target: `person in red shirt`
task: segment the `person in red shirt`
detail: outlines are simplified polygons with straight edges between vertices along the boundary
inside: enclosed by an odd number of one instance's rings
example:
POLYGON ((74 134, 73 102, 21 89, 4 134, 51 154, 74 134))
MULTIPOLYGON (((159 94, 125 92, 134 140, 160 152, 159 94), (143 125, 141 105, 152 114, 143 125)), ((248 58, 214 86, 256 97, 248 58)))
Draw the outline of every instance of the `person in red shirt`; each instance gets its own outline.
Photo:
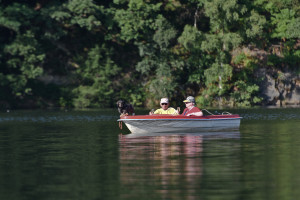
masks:
POLYGON ((203 113, 199 108, 195 107, 195 98, 191 96, 188 96, 186 100, 182 101, 185 103, 186 107, 181 115, 184 116, 203 116, 203 113))

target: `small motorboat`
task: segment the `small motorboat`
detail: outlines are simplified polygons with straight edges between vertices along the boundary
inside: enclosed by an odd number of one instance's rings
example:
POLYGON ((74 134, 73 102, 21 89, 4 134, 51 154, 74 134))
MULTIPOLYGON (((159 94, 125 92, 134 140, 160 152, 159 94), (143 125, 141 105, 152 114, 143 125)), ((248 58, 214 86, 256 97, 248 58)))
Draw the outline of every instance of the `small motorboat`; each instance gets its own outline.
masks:
POLYGON ((199 116, 192 116, 170 115, 146 115, 124 116, 120 117, 119 122, 120 123, 124 122, 131 133, 193 133, 197 132, 197 133, 210 131, 231 130, 238 130, 240 126, 240 122, 242 118, 238 115, 225 112, 226 114, 215 115, 199 116))

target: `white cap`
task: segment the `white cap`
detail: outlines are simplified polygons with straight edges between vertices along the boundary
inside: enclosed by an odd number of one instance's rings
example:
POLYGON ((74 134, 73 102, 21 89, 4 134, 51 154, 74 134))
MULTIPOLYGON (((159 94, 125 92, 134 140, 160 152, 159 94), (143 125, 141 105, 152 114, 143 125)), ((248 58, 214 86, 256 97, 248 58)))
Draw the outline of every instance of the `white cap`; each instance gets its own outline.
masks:
POLYGON ((162 98, 160 102, 160 104, 165 103, 169 103, 169 102, 168 98, 162 98))

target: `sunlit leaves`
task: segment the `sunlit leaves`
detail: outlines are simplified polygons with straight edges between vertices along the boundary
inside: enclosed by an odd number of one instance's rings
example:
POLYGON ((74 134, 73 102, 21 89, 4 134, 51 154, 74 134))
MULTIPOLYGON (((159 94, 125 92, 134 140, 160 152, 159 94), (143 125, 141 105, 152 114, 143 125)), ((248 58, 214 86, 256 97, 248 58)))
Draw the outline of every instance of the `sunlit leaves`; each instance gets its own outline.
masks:
POLYGON ((146 33, 151 30, 155 29, 155 22, 157 17, 157 13, 160 9, 161 3, 154 4, 148 3, 143 0, 130 0, 128 3, 128 9, 119 9, 117 10, 115 15, 114 20, 117 21, 121 30, 120 35, 121 39, 128 41, 134 39, 136 40, 144 38, 146 33))
POLYGON ((294 18, 295 16, 295 12, 292 10, 286 9, 284 9, 279 12, 281 13, 274 13, 272 18, 272 24, 276 26, 276 27, 273 34, 272 33, 272 37, 276 37, 281 38, 283 39, 288 37, 287 33, 288 27, 288 26, 291 22, 295 20, 294 18))
POLYGON ((293 38, 295 39, 300 38, 300 17, 296 18, 295 18, 287 25, 286 36, 289 39, 293 38))
POLYGON ((181 35, 178 39, 178 42, 183 45, 186 49, 191 51, 196 50, 200 50, 202 42, 204 39, 203 33, 193 26, 187 25, 186 25, 181 35))
POLYGON ((258 103, 262 101, 262 98, 258 97, 257 94, 259 90, 259 89, 258 85, 254 84, 250 84, 245 82, 245 81, 240 80, 240 81, 235 82, 234 87, 235 87, 235 91, 231 94, 231 96, 235 101, 235 103, 237 106, 244 107, 250 106, 254 104, 258 103))
POLYGON ((153 40, 159 45, 160 49, 165 49, 169 47, 169 43, 170 44, 172 39, 174 39, 177 33, 177 32, 167 20, 161 16, 159 16, 157 20, 155 22, 156 27, 156 31, 154 35, 153 36, 153 40))
POLYGON ((265 17, 259 14, 253 10, 252 9, 250 17, 246 19, 246 33, 247 37, 252 38, 258 37, 262 37, 263 32, 267 22, 265 17))
POLYGON ((215 32, 221 31, 228 30, 232 24, 238 21, 242 14, 244 14, 247 10, 246 6, 241 4, 236 0, 214 0, 210 1, 206 0, 204 4, 205 12, 206 16, 210 18, 211 28, 212 31, 215 32))
POLYGON ((99 17, 102 12, 102 7, 95 4, 94 4, 92 0, 71 0, 64 4, 63 4, 60 10, 54 11, 51 15, 52 18, 58 21, 61 21, 67 24, 72 25, 78 25, 83 28, 85 28, 91 31, 92 29, 101 25, 102 24, 100 20, 99 21, 99 17))

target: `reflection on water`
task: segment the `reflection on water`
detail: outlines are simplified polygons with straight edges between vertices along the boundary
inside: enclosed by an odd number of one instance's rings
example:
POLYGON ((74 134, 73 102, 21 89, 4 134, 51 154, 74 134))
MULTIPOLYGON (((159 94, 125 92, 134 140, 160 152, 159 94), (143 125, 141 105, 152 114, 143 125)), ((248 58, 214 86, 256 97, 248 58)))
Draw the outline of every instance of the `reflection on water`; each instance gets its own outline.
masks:
POLYGON ((168 137, 168 136, 172 137, 181 136, 195 136, 204 137, 206 140, 224 138, 239 138, 240 136, 240 131, 236 130, 228 131, 217 131, 214 130, 210 131, 204 131, 199 133, 195 132, 191 133, 134 133, 126 134, 122 135, 122 137, 131 138, 146 137, 163 136, 168 137))
POLYGON ((74 111, 70 112, 60 111, 15 111, 8 113, 0 113, 0 200, 40 199, 38 200, 94 199, 107 200, 180 199, 265 200, 291 200, 298 199, 300 195, 298 188, 300 184, 300 176, 299 172, 300 164, 300 108, 296 109, 256 109, 234 110, 230 112, 240 114, 243 118, 239 132, 220 132, 169 134, 129 134, 127 129, 119 130, 117 121, 118 113, 114 110, 84 111, 74 111))
POLYGON ((124 199, 136 198, 146 191, 142 189, 145 187, 151 188, 151 193, 147 194, 150 197, 162 199, 198 199, 202 191, 203 183, 203 174, 204 168, 203 163, 203 159, 205 140, 217 139, 218 140, 232 137, 239 139, 239 132, 216 132, 210 135, 206 134, 183 134, 179 135, 169 134, 156 134, 156 136, 143 135, 143 136, 128 134, 130 135, 120 135, 119 139, 120 163, 120 180, 126 189, 122 191, 131 191, 121 194, 124 199))
POLYGON ((120 141, 120 180, 122 183, 123 187, 130 189, 130 192, 123 194, 126 199, 134 198, 141 195, 145 186, 153 188, 155 194, 148 194, 152 196, 155 195, 164 199, 175 199, 178 194, 183 192, 188 196, 192 196, 197 193, 197 189, 203 173, 201 154, 203 149, 202 144, 203 136, 163 136, 127 138, 127 137, 120 136, 119 143, 120 141))

